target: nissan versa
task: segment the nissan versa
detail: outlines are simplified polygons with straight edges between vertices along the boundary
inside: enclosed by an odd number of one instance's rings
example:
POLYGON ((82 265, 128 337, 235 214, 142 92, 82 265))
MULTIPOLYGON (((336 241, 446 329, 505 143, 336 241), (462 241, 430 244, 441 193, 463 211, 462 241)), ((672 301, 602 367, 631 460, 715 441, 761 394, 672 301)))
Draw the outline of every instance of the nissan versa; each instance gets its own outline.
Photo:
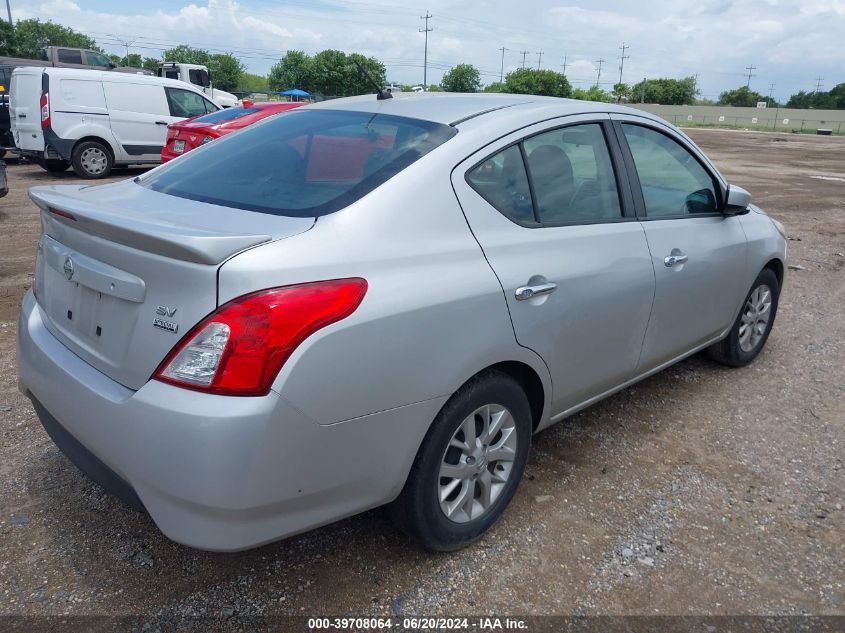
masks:
POLYGON ((23 300, 18 342, 20 384, 55 443, 94 480, 149 513, 167 537, 194 547, 222 551, 255 547, 386 503, 398 527, 432 550, 455 550, 481 536, 505 510, 523 474, 533 433, 701 349, 728 366, 746 365, 759 354, 773 325, 786 264, 784 228, 751 204, 748 192, 729 184, 688 137, 656 116, 614 105, 516 95, 404 94, 394 98, 358 97, 298 108, 222 138, 132 180, 99 186, 46 186, 31 189, 43 223, 33 287, 23 300))

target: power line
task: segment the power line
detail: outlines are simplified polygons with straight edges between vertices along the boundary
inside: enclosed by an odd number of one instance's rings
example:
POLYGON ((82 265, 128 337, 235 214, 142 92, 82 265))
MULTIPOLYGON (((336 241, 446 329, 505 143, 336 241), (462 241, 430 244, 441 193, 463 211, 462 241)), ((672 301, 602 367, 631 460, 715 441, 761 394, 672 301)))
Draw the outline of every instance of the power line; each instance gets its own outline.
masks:
POLYGON ((530 51, 520 51, 523 57, 522 66, 523 70, 525 67, 527 53, 528 55, 530 51))
POLYGON ((757 76, 753 74, 753 72, 756 68, 753 64, 745 68, 748 71, 747 76, 747 88, 750 88, 750 81, 752 77, 757 76))
POLYGON ((604 64, 606 60, 600 58, 600 59, 595 61, 598 65, 598 70, 596 82, 595 86, 598 87, 600 82, 601 73, 603 62, 604 64))
POLYGON ((541 66, 541 61, 543 54, 542 48, 541 51, 540 51, 536 53, 538 56, 538 65, 537 69, 540 70, 541 66))
POLYGON ((508 49, 503 46, 499 49, 502 53, 501 58, 500 82, 501 83, 503 82, 503 78, 504 62, 505 53, 508 49))
POLYGON ((623 42, 622 46, 620 48, 622 54, 619 59, 620 59, 619 74, 619 82, 621 85, 623 76, 624 63, 626 59, 630 58, 630 56, 626 56, 625 53, 626 49, 631 48, 623 42))
POLYGON ((428 61, 427 54, 428 44, 427 46, 428 38, 428 33, 434 29, 429 27, 429 21, 433 16, 426 9, 426 15, 419 18, 425 20, 425 28, 419 30, 419 32, 423 32, 425 35, 424 60, 424 77, 423 86, 425 90, 428 86, 427 81, 427 73, 428 61))

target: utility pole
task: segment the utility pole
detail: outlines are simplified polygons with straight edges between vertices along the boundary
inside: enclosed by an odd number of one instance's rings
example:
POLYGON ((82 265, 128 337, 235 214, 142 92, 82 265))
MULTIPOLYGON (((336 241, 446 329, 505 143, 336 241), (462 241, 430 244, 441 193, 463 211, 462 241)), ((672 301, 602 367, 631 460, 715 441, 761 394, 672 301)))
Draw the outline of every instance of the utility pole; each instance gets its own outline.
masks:
POLYGON ((426 15, 420 17, 421 20, 425 20, 425 28, 419 30, 419 32, 423 32, 425 35, 424 62, 424 76, 423 87, 426 91, 428 87, 427 80, 427 49, 428 33, 434 29, 429 27, 429 21, 433 16, 426 9, 426 15))
POLYGON ((692 78, 694 79, 693 86, 693 98, 694 100, 698 92, 698 88, 697 87, 698 83, 698 79, 699 73, 695 73, 694 77, 692 78))
POLYGON ((541 60, 543 55, 543 51, 542 50, 535 54, 539 55, 538 56, 538 65, 537 69, 540 70, 541 66, 541 60))
POLYGON ((750 81, 752 77, 757 76, 753 74, 753 72, 756 68, 753 64, 745 68, 748 72, 747 77, 747 88, 750 88, 750 81))
POLYGON ((823 79, 824 78, 818 77, 816 79, 817 85, 816 83, 816 88, 815 92, 817 92, 817 93, 821 91, 821 86, 823 79))
POLYGON ((10 0, 6 0, 9 24, 11 25, 13 24, 12 19, 10 5, 10 0))
POLYGON ((773 83, 770 84, 769 96, 769 100, 772 101, 773 101, 773 93, 775 85, 774 81, 773 83))
POLYGON ((564 56, 563 61, 562 67, 563 69, 562 74, 564 74, 565 76, 567 65, 567 56, 564 56))
POLYGON ((620 62, 619 71, 620 71, 619 78, 619 83, 622 83, 624 63, 626 59, 630 58, 630 56, 626 56, 625 53, 626 49, 631 48, 623 42, 622 46, 620 48, 622 54, 620 57, 620 62))
POLYGON ((506 49, 504 46, 497 50, 499 50, 502 52, 501 61, 500 79, 500 83, 504 82, 503 81, 503 80, 504 58, 506 49))
POLYGON ((523 57, 522 68, 525 69, 526 59, 527 53, 528 55, 530 51, 520 51, 523 57))
POLYGON ((641 104, 644 103, 644 100, 646 88, 646 78, 644 77, 642 81, 641 98, 641 104))
POLYGON ((601 59, 595 61, 598 65, 598 71, 597 76, 596 87, 599 87, 601 72, 603 63, 607 60, 601 59))
POLYGON ((129 64, 129 47, 137 41, 137 38, 130 41, 125 40, 120 37, 116 35, 112 34, 111 37, 113 37, 116 41, 125 46, 126 54, 126 61, 127 67, 129 64))

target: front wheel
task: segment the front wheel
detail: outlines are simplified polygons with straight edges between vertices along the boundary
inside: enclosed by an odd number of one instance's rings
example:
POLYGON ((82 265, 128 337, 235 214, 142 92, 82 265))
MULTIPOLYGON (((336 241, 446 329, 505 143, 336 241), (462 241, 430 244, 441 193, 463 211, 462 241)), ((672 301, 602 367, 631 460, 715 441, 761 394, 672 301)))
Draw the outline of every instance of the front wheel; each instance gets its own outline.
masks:
POLYGON ((78 144, 74 148, 72 155, 72 163, 74 171, 80 178, 97 179, 107 177, 111 171, 113 164, 113 159, 110 150, 102 143, 98 141, 85 141, 78 144))
POLYGON ((502 372, 490 371, 476 377, 452 396, 437 416, 420 448, 403 491, 389 509, 391 517, 399 529, 418 540, 426 548, 437 551, 452 551, 468 545, 488 530, 504 511, 514 494, 524 472, 532 434, 532 422, 528 399, 518 383, 502 372))
POLYGON ((771 269, 767 268, 762 270, 753 284, 730 332, 726 338, 707 349, 709 356, 716 361, 729 366, 738 367, 746 365, 753 361, 764 347, 774 322, 777 310, 779 295, 779 285, 777 277, 771 269))

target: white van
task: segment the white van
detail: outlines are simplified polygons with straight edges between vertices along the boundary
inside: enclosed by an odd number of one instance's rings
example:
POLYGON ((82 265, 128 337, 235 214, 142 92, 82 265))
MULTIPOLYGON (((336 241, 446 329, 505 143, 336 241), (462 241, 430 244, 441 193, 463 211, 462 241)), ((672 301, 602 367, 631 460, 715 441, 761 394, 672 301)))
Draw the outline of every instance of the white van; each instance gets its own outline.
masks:
POLYGON ((11 81, 10 120, 14 141, 22 154, 37 161, 47 171, 63 171, 72 166, 77 175, 86 178, 103 178, 117 165, 156 164, 160 162, 169 123, 220 109, 196 88, 183 82, 158 77, 66 68, 20 67, 14 70, 11 81))

